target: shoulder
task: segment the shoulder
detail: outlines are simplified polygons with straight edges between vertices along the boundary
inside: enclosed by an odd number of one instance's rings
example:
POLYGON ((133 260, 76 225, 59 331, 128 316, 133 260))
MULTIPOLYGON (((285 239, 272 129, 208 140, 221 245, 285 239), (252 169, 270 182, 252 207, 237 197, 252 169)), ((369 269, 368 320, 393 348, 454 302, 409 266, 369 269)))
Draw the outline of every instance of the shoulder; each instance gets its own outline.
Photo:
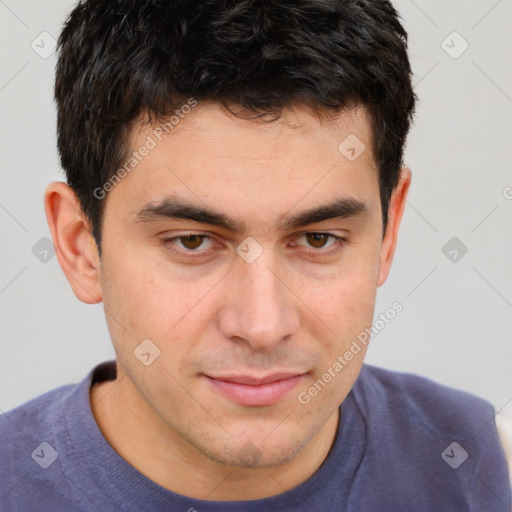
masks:
POLYGON ((0 415, 0 438, 2 442, 0 454, 0 508, 7 510, 16 510, 18 506, 28 507, 33 506, 25 492, 28 489, 33 489, 37 485, 47 487, 49 477, 54 474, 58 464, 58 452, 56 446, 56 440, 62 415, 60 411, 67 396, 74 391, 75 386, 69 385, 52 390, 17 407, 0 415))
POLYGON ((400 493, 400 486, 419 488, 427 481, 431 492, 426 491, 417 498, 429 504, 428 510, 438 510, 440 505, 449 499, 459 503, 458 510, 465 509, 471 504, 472 510, 501 510, 504 503, 510 504, 510 472, 507 464, 505 442, 511 443, 512 433, 509 423, 499 420, 503 425, 501 439, 496 425, 496 412, 491 403, 474 395, 414 374, 391 371, 365 364, 353 388, 353 398, 366 424, 367 457, 369 462, 366 468, 374 482, 380 482, 383 489, 396 484, 395 492, 400 493), (402 475, 397 482, 391 482, 385 474, 373 468, 393 467, 402 475))
POLYGON ((61 433, 65 426, 67 416, 71 421, 78 420, 89 411, 89 396, 90 388, 93 383, 116 378, 116 370, 115 361, 108 361, 98 365, 90 371, 84 379, 77 383, 64 385, 49 391, 11 410, 0 415, 0 436, 2 440, 7 440, 13 443, 18 439, 36 437, 43 435, 53 436, 57 433, 61 433))
POLYGON ((496 423, 498 431, 499 436, 507 459, 509 468, 509 476, 511 487, 512 489, 512 417, 509 417, 503 414, 496 414, 496 423))
POLYGON ((392 371, 365 364, 355 386, 355 393, 364 406, 386 404, 387 409, 395 413, 402 411, 412 421, 421 423, 433 433, 439 435, 453 435, 459 438, 471 438, 487 424, 495 419, 495 410, 489 402, 470 393, 453 388, 436 382, 428 378, 410 373, 392 371))
POLYGON ((65 418, 63 412, 66 400, 76 389, 76 385, 67 385, 45 393, 11 410, 0 415, 0 437, 2 441, 0 473, 0 490, 3 491, 10 481, 18 479, 20 474, 36 468, 36 463, 42 467, 54 461, 56 450, 56 440, 64 429, 65 418))
POLYGON ((74 399, 74 394, 80 385, 66 385, 43 394, 11 410, 0 415, 0 437, 1 441, 0 460, 0 510, 30 510, 38 504, 47 503, 52 495, 70 493, 69 485, 64 479, 61 464, 62 446, 68 442, 66 435, 67 428, 65 410, 74 399))
POLYGON ((71 393, 76 389, 76 385, 66 385, 47 392, 11 410, 0 415, 0 435, 4 441, 10 441, 9 445, 19 439, 27 439, 42 433, 49 434, 53 429, 54 423, 59 420, 56 416, 62 408, 64 403, 71 393))

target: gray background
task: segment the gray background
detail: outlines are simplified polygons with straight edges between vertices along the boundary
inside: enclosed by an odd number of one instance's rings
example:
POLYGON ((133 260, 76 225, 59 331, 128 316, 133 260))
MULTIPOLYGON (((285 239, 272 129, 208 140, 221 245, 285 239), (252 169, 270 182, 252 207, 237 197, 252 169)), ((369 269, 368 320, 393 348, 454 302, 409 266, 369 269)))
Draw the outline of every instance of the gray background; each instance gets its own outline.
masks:
MULTIPOLYGON (((418 373, 489 399, 499 410, 512 403, 512 229, 511 120, 512 103, 511 0, 402 0, 394 2, 410 35, 410 52, 416 90, 420 100, 415 124, 409 136, 405 162, 412 168, 413 180, 393 268, 387 283, 378 292, 376 315, 387 310, 394 301, 402 302, 404 310, 373 339, 366 361, 386 367, 418 373), (459 245, 442 249, 453 236, 459 245), (461 242, 469 251, 462 256, 461 242)), ((0 0, 1 31, 0 122, 1 159, 0 226, 2 245, 0 265, 0 410, 4 411, 58 385, 81 380, 96 363, 114 357, 101 305, 84 305, 75 298, 56 260, 46 249, 44 237, 50 237, 42 202, 45 186, 54 179, 63 180, 56 151, 55 112, 52 96, 55 54, 49 54, 71 5, 71 1, 0 0)))

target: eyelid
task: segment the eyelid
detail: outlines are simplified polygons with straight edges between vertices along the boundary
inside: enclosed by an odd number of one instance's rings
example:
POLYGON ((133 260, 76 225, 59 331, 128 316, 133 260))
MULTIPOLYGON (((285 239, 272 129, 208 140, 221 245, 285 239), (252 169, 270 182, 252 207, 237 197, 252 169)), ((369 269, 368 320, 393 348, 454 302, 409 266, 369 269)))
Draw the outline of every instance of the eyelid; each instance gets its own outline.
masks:
MULTIPOLYGON (((195 236, 201 237, 204 239, 208 240, 212 243, 215 243, 215 237, 214 237, 208 233, 192 231, 191 230, 181 233, 174 234, 171 236, 165 236, 161 239, 165 245, 170 244, 175 245, 175 242, 180 239, 195 236)), ((196 250, 179 248, 173 250, 182 254, 192 255, 194 254, 203 255, 207 253, 210 249, 196 250)))
POLYGON ((333 238, 334 242, 326 249, 321 248, 317 249, 305 246, 300 245, 300 247, 303 247, 303 252, 304 252, 311 256, 326 256, 333 255, 341 251, 344 247, 349 241, 347 237, 339 235, 334 234, 329 232, 319 231, 315 231, 305 231, 298 233, 293 237, 293 241, 297 240, 303 236, 310 234, 315 234, 324 235, 333 238))
MULTIPOLYGON (((295 241, 299 239, 308 235, 320 235, 324 236, 329 237, 334 240, 334 243, 342 237, 339 236, 328 232, 312 231, 305 231, 294 235, 293 240, 295 241)), ((317 250, 322 251, 322 247, 317 250)))

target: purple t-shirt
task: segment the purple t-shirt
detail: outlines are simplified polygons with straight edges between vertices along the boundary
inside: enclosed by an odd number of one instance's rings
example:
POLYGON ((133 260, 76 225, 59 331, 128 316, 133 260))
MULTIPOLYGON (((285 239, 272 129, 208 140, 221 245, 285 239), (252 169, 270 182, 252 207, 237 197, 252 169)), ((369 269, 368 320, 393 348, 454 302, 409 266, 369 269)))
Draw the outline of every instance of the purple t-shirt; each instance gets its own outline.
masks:
POLYGON ((355 385, 341 406, 340 420, 335 441, 326 459, 316 473, 300 485, 279 495, 259 500, 218 502, 191 499, 165 489, 145 477, 116 453, 103 436, 96 423, 90 407, 89 393, 92 383, 116 377, 115 362, 98 365, 81 383, 58 388, 0 416, 0 511, 5 512, 68 512, 72 511, 131 512, 229 512, 233 511, 276 512, 300 511, 393 512, 403 511, 432 512, 511 512, 511 500, 507 465, 495 425, 493 407, 487 402, 467 393, 455 390, 414 375, 392 372, 365 364, 355 385))

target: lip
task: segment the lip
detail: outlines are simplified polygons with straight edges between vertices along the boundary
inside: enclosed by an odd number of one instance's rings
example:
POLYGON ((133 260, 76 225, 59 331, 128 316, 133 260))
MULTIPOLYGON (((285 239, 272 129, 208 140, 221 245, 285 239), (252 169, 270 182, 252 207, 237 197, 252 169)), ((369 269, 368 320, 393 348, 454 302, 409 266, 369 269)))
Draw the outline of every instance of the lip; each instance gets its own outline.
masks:
POLYGON ((248 406, 263 406, 272 405, 279 402, 287 394, 302 381, 306 374, 288 373, 277 373, 262 377, 256 377, 245 375, 238 375, 214 377, 205 375, 206 378, 215 391, 232 401, 241 405, 248 406))

